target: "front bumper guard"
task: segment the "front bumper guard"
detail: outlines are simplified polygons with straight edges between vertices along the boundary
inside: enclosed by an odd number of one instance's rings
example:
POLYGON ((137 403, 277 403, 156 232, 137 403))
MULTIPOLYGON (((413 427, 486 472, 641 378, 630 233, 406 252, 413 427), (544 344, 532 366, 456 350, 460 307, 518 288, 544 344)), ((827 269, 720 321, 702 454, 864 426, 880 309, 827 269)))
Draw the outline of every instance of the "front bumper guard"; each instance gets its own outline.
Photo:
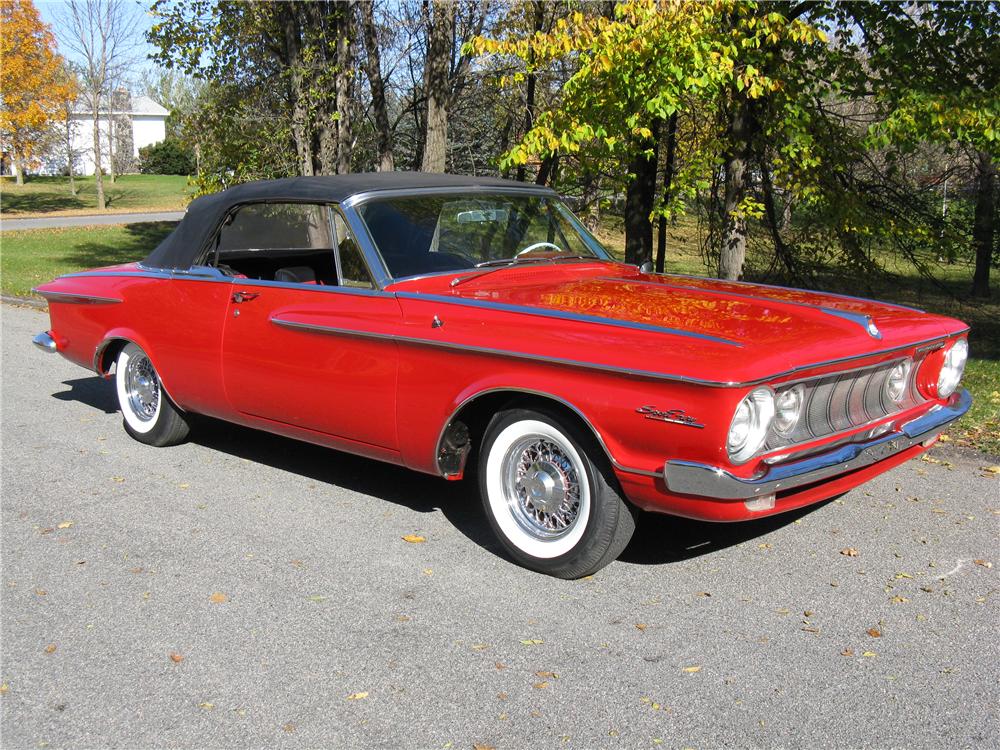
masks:
POLYGON ((57 353, 57 344, 53 337, 47 332, 42 332, 33 337, 32 342, 38 348, 48 353, 57 353))
POLYGON ((935 436, 947 425, 965 414, 972 405, 972 397, 966 389, 961 389, 951 397, 948 404, 935 406, 925 414, 902 425, 896 430, 864 442, 847 444, 826 452, 797 461, 772 466, 760 475, 750 478, 737 477, 722 468, 700 463, 669 459, 664 466, 665 481, 669 490, 676 493, 728 500, 747 500, 810 484, 874 464, 935 436))

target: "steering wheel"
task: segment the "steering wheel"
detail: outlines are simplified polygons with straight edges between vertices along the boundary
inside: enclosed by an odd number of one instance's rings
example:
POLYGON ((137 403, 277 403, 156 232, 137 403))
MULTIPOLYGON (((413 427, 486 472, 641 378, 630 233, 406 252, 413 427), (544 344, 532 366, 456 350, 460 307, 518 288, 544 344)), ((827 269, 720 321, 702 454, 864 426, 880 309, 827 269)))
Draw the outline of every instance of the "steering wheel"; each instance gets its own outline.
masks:
POLYGON ((563 252, 561 248, 554 244, 549 242, 541 241, 542 242, 537 242, 522 249, 515 253, 514 258, 516 258, 540 248, 545 247, 549 247, 553 249, 557 252, 563 252))

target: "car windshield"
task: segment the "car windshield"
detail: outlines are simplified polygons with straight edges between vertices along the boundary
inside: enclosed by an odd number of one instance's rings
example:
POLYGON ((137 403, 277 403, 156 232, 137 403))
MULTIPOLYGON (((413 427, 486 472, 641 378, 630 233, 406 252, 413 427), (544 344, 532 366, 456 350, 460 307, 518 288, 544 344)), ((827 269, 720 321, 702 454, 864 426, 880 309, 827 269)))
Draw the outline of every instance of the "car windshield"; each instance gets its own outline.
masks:
POLYGON ((480 267, 532 261, 557 261, 570 258, 608 258, 606 251, 558 199, 544 195, 478 194, 473 197, 453 195, 428 195, 374 199, 360 205, 359 212, 392 277, 397 279, 417 275, 465 270, 480 267))

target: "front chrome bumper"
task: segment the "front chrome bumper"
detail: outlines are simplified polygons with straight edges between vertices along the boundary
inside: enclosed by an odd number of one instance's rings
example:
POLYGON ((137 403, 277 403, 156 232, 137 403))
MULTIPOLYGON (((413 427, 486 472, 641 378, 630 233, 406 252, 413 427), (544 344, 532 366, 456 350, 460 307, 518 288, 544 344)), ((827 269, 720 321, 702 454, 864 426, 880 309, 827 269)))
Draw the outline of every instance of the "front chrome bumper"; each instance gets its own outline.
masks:
POLYGON ((961 389, 951 397, 948 405, 937 405, 924 415, 902 425, 896 430, 864 442, 843 445, 827 452, 796 461, 770 466, 764 473, 752 478, 740 478, 722 468, 688 461, 668 460, 664 467, 664 477, 669 490, 676 493, 731 500, 750 499, 797 487, 862 468, 887 458, 935 436, 948 424, 965 414, 971 406, 973 400, 967 390, 961 389))
POLYGON ((42 332, 33 337, 32 342, 38 348, 48 353, 57 353, 57 346, 56 342, 48 332, 42 332))

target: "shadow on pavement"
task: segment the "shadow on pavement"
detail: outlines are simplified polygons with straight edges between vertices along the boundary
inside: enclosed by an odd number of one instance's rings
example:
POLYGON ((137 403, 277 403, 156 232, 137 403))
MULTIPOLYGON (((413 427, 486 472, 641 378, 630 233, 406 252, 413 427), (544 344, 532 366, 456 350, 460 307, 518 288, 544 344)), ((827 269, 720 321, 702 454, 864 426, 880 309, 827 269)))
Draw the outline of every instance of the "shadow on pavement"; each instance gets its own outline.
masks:
MULTIPOLYGON (((439 511, 465 536, 483 548, 506 557, 503 548, 496 540, 483 513, 474 477, 452 482, 396 466, 197 415, 192 423, 191 442, 207 448, 399 505, 421 513, 439 511)), ((753 539, 794 522, 819 506, 814 506, 755 521, 739 523, 708 523, 648 512, 638 514, 636 534, 619 559, 628 563, 643 565, 662 565, 698 557, 753 539)), ((53 394, 54 399, 77 401, 109 414, 118 412, 116 395, 110 382, 94 376, 64 382, 70 390, 53 394)))

